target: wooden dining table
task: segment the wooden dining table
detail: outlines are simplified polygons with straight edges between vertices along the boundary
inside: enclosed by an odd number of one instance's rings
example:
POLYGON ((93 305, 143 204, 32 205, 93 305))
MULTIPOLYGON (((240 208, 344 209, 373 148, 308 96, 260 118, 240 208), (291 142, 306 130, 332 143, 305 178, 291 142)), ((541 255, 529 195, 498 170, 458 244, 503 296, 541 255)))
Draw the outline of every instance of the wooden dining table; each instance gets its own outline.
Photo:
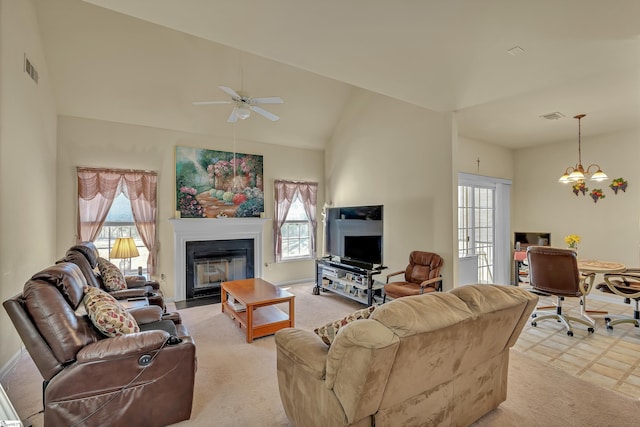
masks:
POLYGON ((627 267, 621 263, 608 261, 594 260, 582 260, 578 259, 578 267, 581 272, 586 273, 606 274, 607 273, 617 273, 625 271, 627 267))

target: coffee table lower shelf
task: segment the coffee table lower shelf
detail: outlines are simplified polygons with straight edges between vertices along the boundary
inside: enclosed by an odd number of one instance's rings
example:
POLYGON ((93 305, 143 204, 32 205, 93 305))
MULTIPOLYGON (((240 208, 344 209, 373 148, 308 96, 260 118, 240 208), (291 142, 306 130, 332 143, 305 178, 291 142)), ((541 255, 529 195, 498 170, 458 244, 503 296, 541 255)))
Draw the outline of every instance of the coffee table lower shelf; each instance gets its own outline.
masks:
POLYGON ((229 304, 225 303, 225 307, 224 312, 231 316, 238 324, 238 327, 244 327, 247 331, 247 342, 251 342, 254 339, 273 334, 281 329, 292 326, 288 314, 284 312, 277 307, 270 305, 269 306, 257 307, 252 311, 252 319, 249 323, 248 316, 248 311, 236 312, 229 304), (248 324, 252 323, 252 333, 249 335, 248 324))

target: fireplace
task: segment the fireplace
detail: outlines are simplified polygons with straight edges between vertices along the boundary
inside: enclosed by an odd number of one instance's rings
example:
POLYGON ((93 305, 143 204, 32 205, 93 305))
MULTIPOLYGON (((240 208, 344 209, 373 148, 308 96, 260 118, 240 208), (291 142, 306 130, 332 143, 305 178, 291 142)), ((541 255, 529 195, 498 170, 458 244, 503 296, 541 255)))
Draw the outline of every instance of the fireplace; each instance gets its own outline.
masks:
POLYGON ((219 296, 221 282, 235 280, 239 280, 254 277, 254 246, 253 239, 234 239, 232 240, 190 241, 186 242, 186 299, 191 299, 208 296, 219 296))
MULTIPOLYGON (((188 282, 187 274, 189 270, 188 266, 187 246, 193 243, 216 242, 229 245, 229 241, 252 241, 247 246, 252 246, 252 249, 247 249, 245 269, 251 267, 253 271, 246 271, 247 277, 261 278, 263 261, 263 243, 264 225, 270 219, 256 218, 186 218, 182 219, 168 219, 174 229, 174 298, 175 302, 188 300, 187 292, 188 282)), ((242 262, 235 261, 237 253, 231 253, 231 257, 217 253, 217 249, 205 249, 201 254, 200 270, 202 283, 194 294, 212 292, 215 286, 216 279, 227 273, 235 275, 237 270, 241 269, 242 262)), ((192 274, 197 275, 198 271, 192 269, 192 274)), ((231 250, 237 250, 237 247, 230 247, 231 250)))

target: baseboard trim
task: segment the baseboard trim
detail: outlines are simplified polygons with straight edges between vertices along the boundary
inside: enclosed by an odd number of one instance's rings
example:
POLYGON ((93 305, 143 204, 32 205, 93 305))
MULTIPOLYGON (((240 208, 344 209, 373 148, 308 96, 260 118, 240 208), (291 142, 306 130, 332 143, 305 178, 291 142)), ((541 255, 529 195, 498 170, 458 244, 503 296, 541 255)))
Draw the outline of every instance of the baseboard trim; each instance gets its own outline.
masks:
POLYGON ((308 283, 314 283, 314 279, 312 278, 308 278, 304 279, 301 279, 283 282, 281 282, 275 283, 275 286, 279 287, 292 285, 308 283))
POLYGON ((5 365, 0 368, 0 381, 4 380, 5 376, 14 368, 20 358, 26 350, 26 349, 23 345, 20 350, 9 359, 5 365))

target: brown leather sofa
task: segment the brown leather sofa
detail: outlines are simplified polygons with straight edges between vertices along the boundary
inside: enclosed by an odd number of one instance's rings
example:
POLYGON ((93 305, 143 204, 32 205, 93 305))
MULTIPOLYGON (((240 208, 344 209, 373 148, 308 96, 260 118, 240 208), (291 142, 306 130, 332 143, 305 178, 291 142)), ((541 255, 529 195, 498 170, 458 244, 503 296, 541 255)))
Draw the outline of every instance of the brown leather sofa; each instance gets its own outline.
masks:
POLYGON ((159 306, 165 311, 164 299, 157 281, 149 281, 139 276, 125 276, 128 289, 114 291, 110 291, 106 288, 100 275, 96 273, 96 269, 98 262, 99 253, 93 242, 81 242, 71 247, 59 262, 71 262, 77 264, 84 275, 89 285, 100 288, 108 292, 117 299, 127 299, 147 296, 150 304, 159 306))
POLYGON ((195 344, 183 325, 177 325, 170 321, 159 321, 162 312, 158 306, 150 306, 130 311, 140 326, 141 332, 108 338, 101 334, 93 325, 86 314, 79 314, 86 280, 76 265, 71 263, 59 263, 36 274, 26 283, 22 293, 4 302, 4 306, 31 356, 44 379, 43 390, 44 418, 45 426, 59 426, 80 425, 84 426, 129 425, 162 426, 189 419, 191 413, 196 365, 195 344))

